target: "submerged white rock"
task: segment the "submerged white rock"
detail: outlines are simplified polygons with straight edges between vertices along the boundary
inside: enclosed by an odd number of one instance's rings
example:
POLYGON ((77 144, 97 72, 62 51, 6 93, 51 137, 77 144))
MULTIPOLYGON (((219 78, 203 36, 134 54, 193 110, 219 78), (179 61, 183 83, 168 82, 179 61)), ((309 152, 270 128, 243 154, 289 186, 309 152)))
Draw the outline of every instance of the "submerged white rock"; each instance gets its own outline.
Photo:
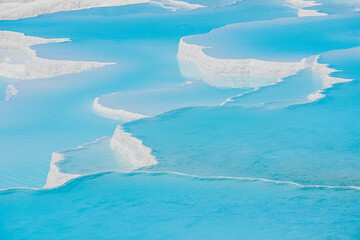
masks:
POLYGON ((196 4, 191 4, 186 2, 174 0, 4 0, 0 2, 0 20, 17 20, 17 19, 33 17, 43 14, 55 13, 55 12, 76 10, 93 8, 98 7, 102 7, 123 6, 132 4, 147 3, 151 3, 158 4, 165 8, 169 8, 173 10, 182 9, 188 9, 190 10, 202 7, 202 5, 196 4))
POLYGON ((11 84, 9 85, 8 85, 6 90, 5 97, 5 101, 9 101, 10 100, 12 96, 18 95, 20 91, 12 84, 11 84))

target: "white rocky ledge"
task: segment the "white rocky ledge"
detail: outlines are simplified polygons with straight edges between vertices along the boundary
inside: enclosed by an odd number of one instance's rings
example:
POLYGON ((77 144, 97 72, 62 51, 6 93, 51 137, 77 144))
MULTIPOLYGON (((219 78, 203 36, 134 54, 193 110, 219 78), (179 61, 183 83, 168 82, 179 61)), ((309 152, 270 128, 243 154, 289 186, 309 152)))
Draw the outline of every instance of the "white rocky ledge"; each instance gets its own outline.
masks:
MULTIPOLYGON (((31 49, 31 46, 40 44, 57 43, 71 41, 67 38, 49 39, 27 36, 21 33, 6 31, 0 31, 0 76, 1 76, 13 79, 24 80, 44 78, 48 78, 66 74, 77 73, 99 67, 114 64, 113 63, 78 61, 54 60, 46 59, 38 57, 35 50, 31 49)), ((18 94, 19 92, 14 85, 9 85, 6 94, 6 100, 8 100, 14 95, 18 94)))
POLYGON ((198 8, 204 6, 197 4, 191 4, 186 2, 174 0, 2 0, 0 3, 0 20, 15 20, 24 18, 35 17, 42 14, 46 14, 58 12, 63 11, 68 11, 101 7, 125 6, 126 5, 145 3, 152 3, 157 4, 165 8, 168 8, 173 10, 182 9, 186 9, 190 10, 198 8))
POLYGON ((183 75, 191 79, 194 78, 200 78, 210 85, 217 87, 228 87, 247 88, 260 87, 277 83, 281 79, 295 74, 308 66, 306 57, 299 62, 275 62, 252 59, 220 59, 208 56, 202 50, 206 47, 187 43, 182 38, 179 43, 177 59, 178 57, 180 70, 183 75))
POLYGON ((93 106, 93 110, 98 114, 103 117, 115 120, 118 120, 122 122, 126 122, 135 120, 143 118, 148 116, 143 115, 138 113, 130 112, 125 110, 119 109, 114 109, 107 107, 104 106, 99 103, 100 98, 98 97, 94 99, 93 106))
POLYGON ((217 87, 246 88, 254 88, 258 89, 262 87, 276 84, 282 81, 282 79, 296 74, 301 70, 309 68, 315 73, 320 74, 322 81, 322 88, 308 96, 308 101, 314 101, 324 97, 323 93, 325 89, 329 88, 338 83, 352 81, 352 79, 344 79, 330 76, 331 74, 338 71, 318 62, 319 55, 304 58, 299 62, 275 62, 252 59, 219 59, 206 55, 202 50, 207 47, 186 43, 182 38, 179 43, 178 58, 180 70, 183 75, 191 79, 200 79, 210 85, 217 87))
POLYGON ((26 36, 21 33, 5 31, 0 31, 0 52, 7 56, 0 61, 0 75, 8 78, 21 79, 23 80, 28 79, 47 78, 72 73, 76 73, 98 67, 102 67, 106 65, 115 64, 113 63, 92 62, 80 61, 52 60, 41 58, 36 55, 36 51, 30 48, 31 46, 41 44, 65 42, 70 40, 66 38, 56 39, 48 39, 26 36))

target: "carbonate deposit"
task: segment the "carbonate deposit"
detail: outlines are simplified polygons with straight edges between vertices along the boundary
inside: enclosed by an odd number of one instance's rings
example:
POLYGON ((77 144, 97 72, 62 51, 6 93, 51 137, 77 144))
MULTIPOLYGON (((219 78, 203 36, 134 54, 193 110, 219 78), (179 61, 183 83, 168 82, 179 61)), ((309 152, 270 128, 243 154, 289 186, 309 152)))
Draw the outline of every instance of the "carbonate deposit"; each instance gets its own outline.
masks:
POLYGON ((294 239, 358 239, 360 235, 360 150, 359 146, 360 124, 360 2, 356 0, 266 0, 109 0, 105 1, 57 0, 0 1, 0 239, 294 239))

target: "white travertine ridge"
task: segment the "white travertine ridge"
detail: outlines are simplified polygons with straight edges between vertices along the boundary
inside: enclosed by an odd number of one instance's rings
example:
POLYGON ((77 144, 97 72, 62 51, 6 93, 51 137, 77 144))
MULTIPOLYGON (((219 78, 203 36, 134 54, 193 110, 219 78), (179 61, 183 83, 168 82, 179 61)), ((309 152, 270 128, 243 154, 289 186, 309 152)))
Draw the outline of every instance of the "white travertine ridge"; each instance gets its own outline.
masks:
POLYGON ((344 78, 331 77, 330 75, 335 72, 339 72, 339 70, 333 69, 328 67, 328 64, 324 64, 318 63, 318 59, 319 57, 318 55, 314 62, 312 68, 313 72, 318 73, 323 79, 323 89, 328 88, 337 83, 353 81, 353 79, 342 79, 344 78))
POLYGON ((319 90, 315 92, 308 95, 308 100, 311 102, 313 102, 325 97, 326 96, 322 93, 323 91, 324 90, 319 90))
POLYGON ((181 73, 188 78, 199 78, 208 84, 217 87, 251 88, 256 87, 260 87, 275 84, 281 79, 295 74, 308 66, 305 58, 298 62, 277 62, 265 61, 254 59, 219 59, 206 55, 202 50, 206 47, 187 43, 182 38, 179 43, 178 54, 179 65, 181 73))
POLYGON ((99 103, 99 97, 96 97, 93 103, 93 108, 96 113, 103 117, 124 122, 135 120, 142 118, 149 117, 144 115, 127 111, 120 109, 114 109, 103 106, 99 103))
POLYGON ((7 87, 5 95, 5 101, 9 101, 10 100, 12 96, 18 95, 20 91, 12 84, 9 84, 7 87))
POLYGON ((308 96, 308 100, 313 101, 317 100, 324 97, 323 90, 330 88, 335 84, 345 82, 349 82, 354 80, 352 79, 346 79, 334 77, 331 76, 332 73, 337 72, 340 70, 333 69, 328 67, 328 64, 324 64, 318 63, 318 61, 319 55, 318 55, 315 60, 312 66, 312 71, 320 75, 323 81, 323 88, 314 93, 313 93, 308 96))
POLYGON ((186 2, 174 0, 2 0, 0 3, 0 20, 15 20, 23 18, 35 17, 42 14, 46 14, 58 12, 93 8, 98 7, 102 7, 123 6, 133 4, 147 3, 151 3, 158 4, 165 8, 169 8, 173 10, 184 9, 190 10, 198 8, 204 6, 197 4, 191 4, 186 2))
MULTIPOLYGON (((142 141, 134 137, 129 133, 123 131, 121 127, 118 126, 110 140, 110 145, 111 149, 115 152, 115 156, 118 160, 122 162, 125 160, 130 168, 126 171, 133 171, 143 167, 146 167, 157 164, 157 160, 151 153, 152 149, 147 147, 143 145, 142 141)), ((51 188, 58 187, 75 178, 80 177, 85 175, 82 174, 70 174, 62 172, 56 163, 63 161, 65 159, 65 155, 61 153, 53 152, 52 157, 50 165, 50 169, 47 176, 47 180, 44 188, 51 188)), ((84 146, 80 146, 75 149, 80 149, 84 146)), ((99 173, 99 172, 90 173, 90 174, 99 173)), ((93 141, 95 142, 100 139, 93 141)))
POLYGON ((306 9, 304 8, 307 8, 315 6, 322 5, 322 3, 317 3, 316 1, 300 0, 286 0, 286 5, 293 8, 298 9, 298 15, 299 17, 318 16, 324 16, 328 14, 324 13, 320 13, 316 10, 312 10, 306 9))
MULTIPOLYGON (((265 86, 274 85, 282 81, 282 79, 296 74, 301 70, 309 68, 315 73, 319 74, 322 79, 322 88, 308 96, 308 101, 315 101, 325 96, 322 92, 337 83, 353 81, 352 80, 334 77, 330 74, 339 71, 328 67, 328 65, 318 63, 319 55, 315 56, 310 56, 301 60, 300 62, 276 62, 264 61, 253 59, 217 59, 206 55, 202 50, 206 47, 187 43, 182 38, 179 44, 178 55, 179 65, 181 73, 188 78, 192 79, 196 78, 200 79, 210 85, 217 87, 253 88, 258 89, 265 86)), ((228 98, 223 104, 232 100, 232 98, 228 98)))
POLYGON ((82 175, 69 174, 61 172, 57 166, 56 163, 61 161, 65 159, 63 154, 54 152, 52 155, 52 157, 50 165, 50 169, 48 173, 47 180, 45 185, 44 188, 52 188, 60 186, 64 184, 70 180, 77 177, 81 176, 82 175))
POLYGON ((47 78, 66 74, 82 72, 82 71, 89 70, 93 68, 106 66, 114 63, 89 62, 81 61, 52 60, 41 58, 36 55, 36 51, 30 48, 31 46, 39 44, 54 43, 69 41, 69 39, 46 39, 35 37, 26 36, 21 33, 6 31, 0 31, 0 54, 7 56, 0 61, 0 75, 9 78, 25 80, 28 79, 47 78))
POLYGON ((133 170, 140 169, 138 168, 146 167, 157 164, 157 160, 152 154, 152 149, 144 145, 142 141, 134 137, 129 133, 125 132, 119 125, 115 131, 113 136, 110 141, 110 145, 113 150, 117 153, 121 155, 121 157, 127 159, 132 167, 133 165, 133 170))

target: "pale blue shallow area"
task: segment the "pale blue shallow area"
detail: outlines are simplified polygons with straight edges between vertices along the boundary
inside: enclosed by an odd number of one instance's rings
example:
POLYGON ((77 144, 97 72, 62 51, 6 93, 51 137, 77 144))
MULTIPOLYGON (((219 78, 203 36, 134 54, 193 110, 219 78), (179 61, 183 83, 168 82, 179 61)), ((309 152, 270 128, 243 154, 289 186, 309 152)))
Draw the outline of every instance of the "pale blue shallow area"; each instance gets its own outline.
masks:
POLYGON ((360 14, 356 13, 342 15, 334 15, 319 17, 314 17, 283 19, 234 24, 217 29, 209 33, 186 37, 184 40, 189 43, 195 44, 208 47, 203 51, 212 57, 228 59, 257 59, 271 61, 297 62, 306 57, 319 54, 330 50, 351 48, 359 46, 360 20, 360 14))
POLYGON ((333 14, 342 13, 352 13, 358 11, 360 7, 360 2, 356 0, 317 0, 316 2, 320 4, 306 9, 312 10, 316 10, 321 13, 333 14))
POLYGON ((212 87, 200 81, 196 81, 171 88, 154 89, 139 91, 131 91, 123 92, 102 96, 99 101, 100 104, 113 109, 119 109, 142 114, 148 116, 153 116, 172 110, 185 107, 196 106, 220 106, 227 98, 249 91, 248 89, 242 89, 220 88, 212 87))
POLYGON ((115 170, 120 171, 128 171, 132 169, 128 162, 124 159, 120 158, 110 147, 110 137, 104 137, 90 143, 85 144, 73 149, 62 151, 61 152, 64 156, 64 160, 60 161, 57 165, 61 170, 62 172, 74 174, 79 174, 83 175, 109 171, 115 170))
POLYGON ((282 79, 281 82, 274 85, 263 87, 256 91, 251 91, 246 94, 241 94, 230 99, 232 100, 228 102, 227 101, 226 106, 232 106, 236 105, 245 106, 259 106, 271 108, 280 107, 284 107, 296 104, 301 104, 309 102, 308 96, 313 93, 323 88, 323 81, 320 75, 315 73, 311 69, 307 69, 303 70, 292 76, 282 79))
POLYGON ((360 191, 311 188, 302 188, 291 185, 242 180, 197 178, 167 174, 126 174, 112 173, 92 176, 75 180, 63 187, 51 190, 11 190, 0 193, 0 213, 2 217, 0 224, 0 233, 3 239, 148 239, 359 239, 360 223, 360 191))

